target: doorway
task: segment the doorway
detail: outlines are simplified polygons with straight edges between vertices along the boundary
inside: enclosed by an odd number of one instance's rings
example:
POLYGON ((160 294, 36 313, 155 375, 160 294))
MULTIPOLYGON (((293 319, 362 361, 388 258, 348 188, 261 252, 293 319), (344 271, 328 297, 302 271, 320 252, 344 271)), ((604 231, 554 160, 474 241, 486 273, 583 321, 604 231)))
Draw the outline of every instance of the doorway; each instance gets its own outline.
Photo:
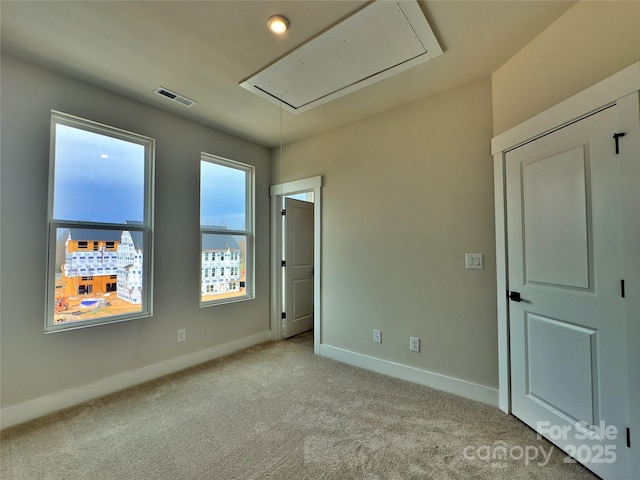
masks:
MULTIPOLYGON (((296 333, 294 328, 307 328, 301 325, 310 320, 313 328, 314 352, 319 355, 321 340, 321 266, 320 262, 321 244, 321 192, 322 178, 318 176, 270 186, 272 227, 271 278, 272 282, 271 295, 272 299, 271 328, 273 339, 280 340, 296 333), (293 247, 286 245, 287 236, 284 230, 287 220, 285 201, 294 206, 292 210, 299 214, 297 221, 290 215, 288 225, 297 223, 301 232, 308 230, 312 225, 312 251, 307 247, 301 250, 297 263, 292 252, 286 252, 293 247), (291 302, 294 298, 298 298, 298 315, 295 311, 296 307, 291 302), (310 218, 303 212, 309 210, 309 204, 313 205, 310 218), (287 286, 286 277, 293 282, 287 286), (296 286, 299 291, 295 292, 296 286)), ((289 241, 293 235, 289 233, 289 241)))
POLYGON ((283 306, 281 328, 281 337, 288 338, 312 330, 314 317, 313 308, 314 301, 313 296, 314 287, 313 282, 314 272, 313 268, 314 238, 313 221, 314 217, 313 192, 284 196, 284 207, 282 211, 283 232, 282 269, 283 297, 282 302, 283 306))

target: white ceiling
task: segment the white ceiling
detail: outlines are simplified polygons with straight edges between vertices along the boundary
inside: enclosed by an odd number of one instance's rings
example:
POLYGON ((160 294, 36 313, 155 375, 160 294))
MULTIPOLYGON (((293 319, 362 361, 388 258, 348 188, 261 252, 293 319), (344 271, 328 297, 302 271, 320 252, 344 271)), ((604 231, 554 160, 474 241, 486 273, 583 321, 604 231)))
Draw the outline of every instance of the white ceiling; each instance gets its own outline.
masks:
MULTIPOLYGON (((281 140, 280 108, 239 87, 239 83, 368 3, 361 0, 217 1, 2 1, 0 5, 2 50, 52 68, 74 77, 270 147, 279 145, 281 140), (275 14, 285 15, 291 22, 290 30, 282 37, 276 37, 266 29, 266 19, 275 14), (199 102, 192 109, 185 108, 153 93, 159 85, 199 102)), ((575 3, 552 1, 482 1, 422 1, 418 2, 445 52, 440 57, 299 115, 282 112, 282 141, 289 143, 470 82, 489 75, 575 3)))

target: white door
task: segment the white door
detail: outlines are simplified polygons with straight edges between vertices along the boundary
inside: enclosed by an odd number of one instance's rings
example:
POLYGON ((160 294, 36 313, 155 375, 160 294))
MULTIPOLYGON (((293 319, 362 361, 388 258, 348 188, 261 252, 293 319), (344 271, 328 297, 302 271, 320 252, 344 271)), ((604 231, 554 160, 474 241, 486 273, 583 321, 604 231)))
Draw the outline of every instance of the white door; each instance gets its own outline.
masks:
POLYGON ((616 106, 602 111, 506 153, 506 167, 509 305, 512 405, 512 413, 604 479, 630 479, 627 431, 629 414, 624 309, 622 294, 622 258, 619 165, 612 136, 616 131, 616 106))
POLYGON ((314 204, 285 197, 284 236, 284 286, 284 309, 283 337, 287 338, 312 329, 314 320, 314 278, 313 274, 314 258, 314 204))

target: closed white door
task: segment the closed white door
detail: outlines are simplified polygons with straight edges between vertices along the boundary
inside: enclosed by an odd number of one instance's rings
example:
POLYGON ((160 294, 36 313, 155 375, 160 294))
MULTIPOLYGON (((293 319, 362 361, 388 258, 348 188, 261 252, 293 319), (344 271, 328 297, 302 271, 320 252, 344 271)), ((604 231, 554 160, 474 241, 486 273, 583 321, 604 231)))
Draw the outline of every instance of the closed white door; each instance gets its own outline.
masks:
POLYGON ((514 414, 604 479, 630 479, 627 430, 629 416, 622 264, 619 164, 612 135, 616 132, 616 111, 614 106, 508 152, 506 158, 509 305, 512 408, 514 414))
POLYGON ((284 234, 285 240, 284 265, 284 303, 285 307, 283 324, 284 328, 283 337, 287 338, 312 329, 314 321, 314 278, 313 274, 314 258, 314 204, 290 198, 285 198, 284 234))

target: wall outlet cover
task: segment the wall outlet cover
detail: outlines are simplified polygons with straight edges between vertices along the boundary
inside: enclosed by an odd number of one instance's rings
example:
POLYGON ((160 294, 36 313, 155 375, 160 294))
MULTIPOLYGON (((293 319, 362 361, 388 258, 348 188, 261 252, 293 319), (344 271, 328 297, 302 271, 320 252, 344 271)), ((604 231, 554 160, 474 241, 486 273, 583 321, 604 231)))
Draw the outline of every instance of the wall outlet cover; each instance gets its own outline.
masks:
POLYGON ((466 253, 465 256, 465 269, 483 269, 483 254, 479 253, 466 253))

